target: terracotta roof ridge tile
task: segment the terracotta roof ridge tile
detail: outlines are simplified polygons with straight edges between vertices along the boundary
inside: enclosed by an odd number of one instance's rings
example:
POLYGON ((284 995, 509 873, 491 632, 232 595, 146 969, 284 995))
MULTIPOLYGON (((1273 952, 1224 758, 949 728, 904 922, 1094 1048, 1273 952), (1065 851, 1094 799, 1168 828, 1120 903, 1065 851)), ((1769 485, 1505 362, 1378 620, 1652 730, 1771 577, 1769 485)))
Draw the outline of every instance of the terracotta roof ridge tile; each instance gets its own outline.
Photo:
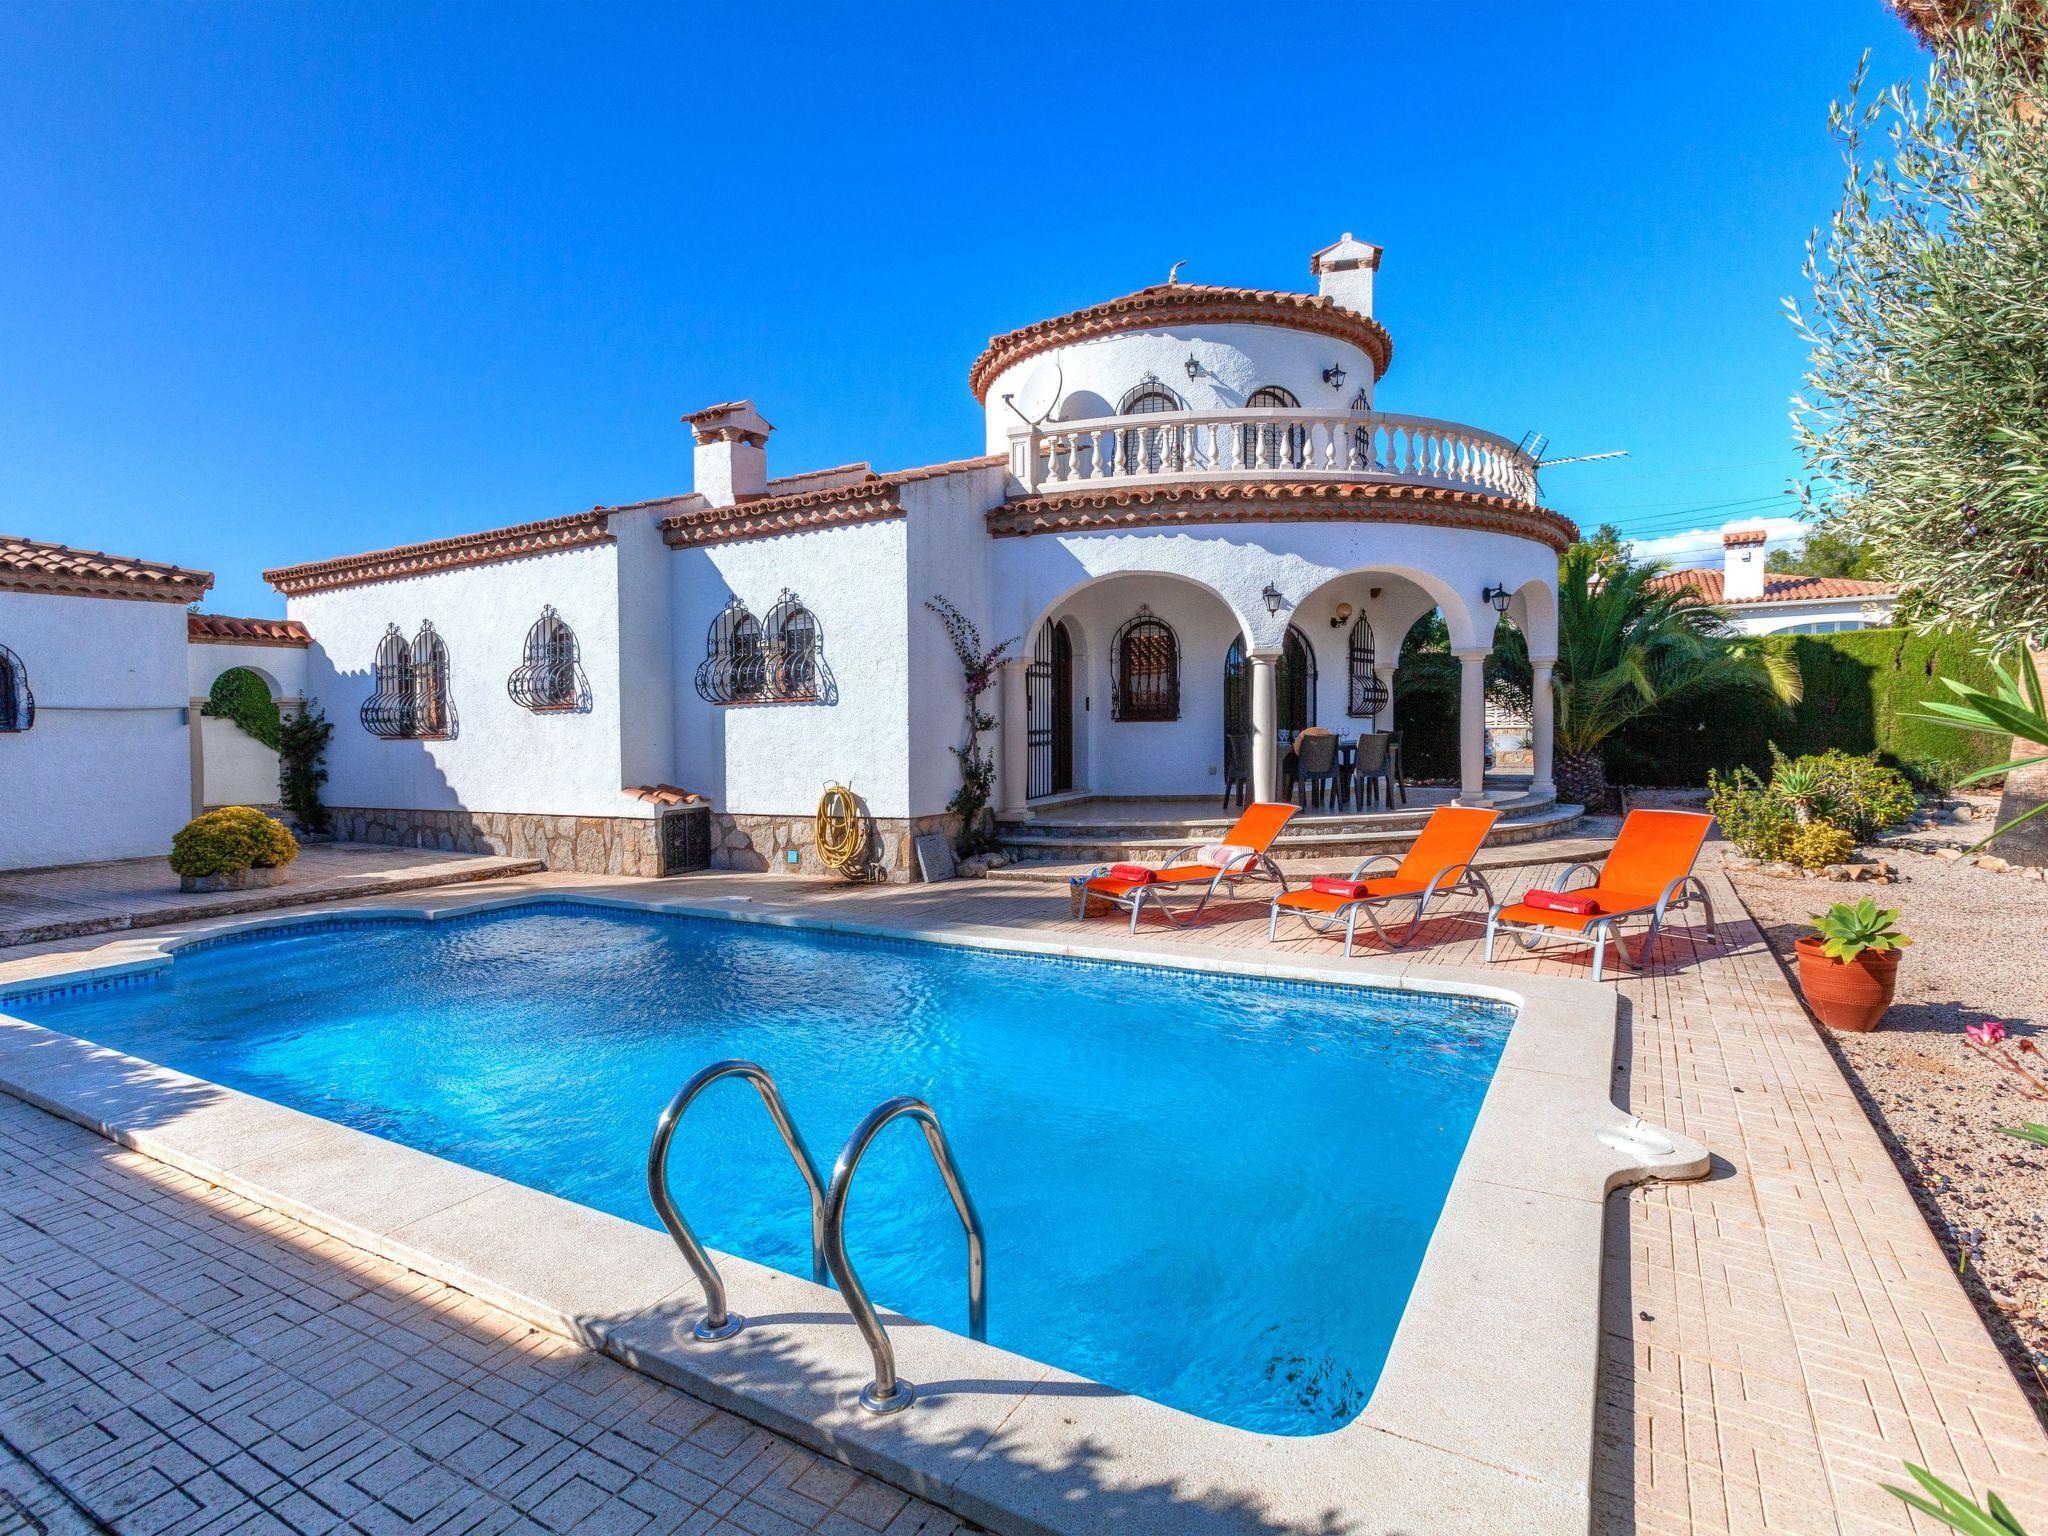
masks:
POLYGON ((302 622, 293 619, 249 618, 209 613, 190 613, 187 622, 188 641, 309 646, 312 637, 302 622))
POLYGON ((275 589, 292 594, 413 577, 438 571, 615 542, 608 525, 613 509, 595 507, 587 511, 499 528, 268 570, 262 575, 275 589))
POLYGON ((1340 305, 1328 295, 1229 286, 1174 283, 1155 285, 994 336, 969 370, 970 388, 978 400, 986 401, 988 387, 1002 370, 1052 347, 1099 336, 1187 321, 1274 323, 1317 331, 1354 343, 1372 359, 1376 378, 1384 375, 1392 359, 1392 339, 1378 320, 1340 305))
POLYGON ((1001 466, 1007 462, 1005 455, 994 454, 882 473, 870 472, 865 479, 796 492, 750 498, 731 506, 705 507, 682 512, 663 519, 664 536, 688 529, 734 524, 745 518, 765 523, 777 517, 839 506, 856 506, 892 502, 894 492, 905 485, 975 470, 1001 466))

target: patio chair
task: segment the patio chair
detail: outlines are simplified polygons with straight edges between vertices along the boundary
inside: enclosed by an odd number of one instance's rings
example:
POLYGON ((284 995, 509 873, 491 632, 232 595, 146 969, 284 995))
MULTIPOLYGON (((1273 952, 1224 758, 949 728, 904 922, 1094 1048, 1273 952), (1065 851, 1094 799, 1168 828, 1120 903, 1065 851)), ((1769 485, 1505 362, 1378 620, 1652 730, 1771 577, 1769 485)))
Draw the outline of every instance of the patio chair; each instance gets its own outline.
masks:
POLYGON ((1333 733, 1318 727, 1309 727, 1299 733, 1295 742, 1296 762, 1294 776, 1295 794, 1305 806, 1312 793, 1315 806, 1321 808, 1334 787, 1338 742, 1333 733))
POLYGON ((1345 957, 1352 955, 1358 918, 1363 915, 1386 948, 1400 948, 1412 938, 1436 898, 1459 892, 1480 896, 1490 908, 1495 901, 1484 877, 1470 865, 1499 814, 1487 809, 1442 807, 1435 809, 1410 849, 1392 873, 1369 877, 1366 872, 1376 861, 1396 861, 1393 853, 1376 854, 1359 863, 1345 881, 1313 881, 1308 889, 1280 893, 1271 903, 1268 942, 1276 940, 1278 920, 1285 912, 1299 917, 1321 935, 1343 923, 1345 957), (1398 901, 1413 901, 1416 907, 1405 929, 1395 938, 1382 923, 1376 908, 1398 901))
POLYGON ((1593 948, 1592 980, 1602 980, 1605 953, 1610 940, 1621 963, 1639 971, 1646 966, 1667 914, 1688 908, 1696 898, 1705 910, 1707 941, 1718 942, 1712 906, 1703 882, 1692 871, 1714 818, 1707 814, 1684 811, 1641 809, 1629 811, 1614 846, 1604 860, 1571 864, 1542 893, 1583 898, 1584 911, 1560 910, 1527 901, 1497 904, 1488 915, 1485 958, 1492 961, 1496 931, 1511 930, 1524 949, 1533 949, 1545 932, 1565 935, 1567 942, 1593 948), (1618 925, 1634 918, 1647 918, 1649 925, 1634 959, 1630 958, 1618 925), (1568 882, 1581 871, 1596 872, 1594 884, 1573 889, 1568 882))
POLYGON ((1223 806, 1227 811, 1234 795, 1240 808, 1249 801, 1251 780, 1252 740, 1248 734, 1236 733, 1225 736, 1223 773, 1224 787, 1223 806))
POLYGON ((1221 862, 1178 862, 1206 845, 1193 845, 1178 851, 1162 866, 1153 870, 1128 864, 1106 867, 1075 879, 1084 916, 1091 897, 1130 911, 1130 931, 1135 934, 1141 913, 1150 907, 1171 922, 1198 917, 1220 889, 1234 898, 1239 882, 1255 878, 1276 880, 1284 892, 1288 885, 1269 852, 1273 841, 1299 808, 1290 803, 1258 802, 1248 807, 1219 845, 1241 850, 1221 862), (1173 910, 1174 899, 1195 895, 1193 908, 1182 914, 1173 910))
POLYGON ((1389 738, 1388 760, 1389 776, 1388 807, 1393 807, 1394 793, 1398 789, 1400 803, 1405 806, 1408 802, 1405 767, 1404 734, 1401 730, 1396 729, 1386 733, 1389 738))
POLYGON ((1387 805, 1391 808, 1393 797, 1392 759, 1391 755, 1392 741, 1390 733, 1373 733, 1360 736, 1354 772, 1358 785, 1358 802, 1361 810, 1379 803, 1383 790, 1387 805))

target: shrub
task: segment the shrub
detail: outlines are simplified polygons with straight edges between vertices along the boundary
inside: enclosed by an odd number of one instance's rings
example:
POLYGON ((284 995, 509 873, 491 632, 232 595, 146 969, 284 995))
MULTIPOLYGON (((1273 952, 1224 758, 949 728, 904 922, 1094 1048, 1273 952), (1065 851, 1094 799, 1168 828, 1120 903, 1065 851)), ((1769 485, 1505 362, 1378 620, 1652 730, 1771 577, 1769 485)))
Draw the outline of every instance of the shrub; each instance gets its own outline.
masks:
POLYGON ((1914 810, 1916 801, 1909 781, 1902 773, 1877 763, 1875 755, 1859 756, 1834 749, 1795 760, 1795 766, 1812 771, 1819 816, 1847 831, 1857 843, 1868 840, 1881 829, 1901 821, 1914 810))
POLYGON ((1783 858, 1804 868, 1812 869, 1843 862, 1855 851, 1856 841, 1848 831, 1825 822, 1816 822, 1796 828, 1787 842, 1783 858))
POLYGON ((298 856, 298 845, 281 822, 250 807, 226 807, 196 817, 174 835, 169 862, 174 873, 190 877, 238 873, 254 867, 271 868, 287 865, 298 856))
POLYGON ((1711 769, 1708 774, 1709 794, 1706 806, 1716 819, 1723 834, 1749 857, 1768 860, 1785 859, 1791 838, 1801 829, 1794 808, 1779 797, 1773 796, 1756 773, 1744 766, 1725 774, 1711 769))
POLYGON ((201 714, 229 719, 249 736, 274 750, 280 748, 280 712, 262 678, 251 669, 236 667, 222 672, 214 681, 201 714))
POLYGON ((329 778, 323 759, 334 728, 314 702, 309 701, 302 713, 282 721, 280 755, 280 795, 283 806, 309 835, 327 832, 330 816, 320 797, 320 788, 329 778))

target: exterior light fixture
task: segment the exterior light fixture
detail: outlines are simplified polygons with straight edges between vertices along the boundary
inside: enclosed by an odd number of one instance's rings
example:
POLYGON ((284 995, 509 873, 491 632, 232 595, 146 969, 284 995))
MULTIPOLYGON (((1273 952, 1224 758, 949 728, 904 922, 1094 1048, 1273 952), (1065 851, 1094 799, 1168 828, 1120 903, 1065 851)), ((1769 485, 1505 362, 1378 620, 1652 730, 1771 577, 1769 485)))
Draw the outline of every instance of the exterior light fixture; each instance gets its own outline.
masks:
POLYGON ((1330 624, 1333 629, 1342 628, 1352 615, 1352 608, 1350 604, 1340 602, 1335 609, 1330 624))
POLYGON ((1340 364, 1333 364, 1323 370, 1322 375, 1324 381, 1334 389, 1341 389, 1347 374, 1340 364))
POLYGON ((1188 379, 1192 381, 1199 377, 1202 367, 1197 357, 1191 352, 1185 361, 1185 368, 1188 379))
POLYGON ((1285 604, 1285 595, 1274 585, 1269 583, 1265 588, 1262 594, 1270 614, 1277 616, 1285 604))
POLYGON ((1497 614, 1505 616, 1512 600, 1512 594, 1503 586, 1493 585, 1482 589, 1482 601, 1489 603, 1497 614))

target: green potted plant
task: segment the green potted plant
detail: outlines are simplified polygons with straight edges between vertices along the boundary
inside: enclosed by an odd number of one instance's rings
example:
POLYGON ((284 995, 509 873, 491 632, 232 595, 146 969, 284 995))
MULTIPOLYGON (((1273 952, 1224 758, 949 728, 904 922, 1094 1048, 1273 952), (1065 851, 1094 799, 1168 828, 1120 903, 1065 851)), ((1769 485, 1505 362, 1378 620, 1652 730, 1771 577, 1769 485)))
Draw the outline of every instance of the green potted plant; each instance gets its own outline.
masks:
POLYGON ((1869 896, 1855 903, 1836 903, 1823 914, 1813 914, 1814 932, 1796 943, 1798 979, 1805 1001, 1822 1022, 1833 1029, 1861 1032, 1874 1030, 1894 998, 1899 951, 1912 940, 1897 930, 1898 909, 1881 909, 1869 896))
POLYGON ((251 807, 223 807, 193 819, 173 837, 169 866, 180 878, 181 891, 208 892, 283 884, 286 868, 298 855, 299 847, 283 823, 251 807))

